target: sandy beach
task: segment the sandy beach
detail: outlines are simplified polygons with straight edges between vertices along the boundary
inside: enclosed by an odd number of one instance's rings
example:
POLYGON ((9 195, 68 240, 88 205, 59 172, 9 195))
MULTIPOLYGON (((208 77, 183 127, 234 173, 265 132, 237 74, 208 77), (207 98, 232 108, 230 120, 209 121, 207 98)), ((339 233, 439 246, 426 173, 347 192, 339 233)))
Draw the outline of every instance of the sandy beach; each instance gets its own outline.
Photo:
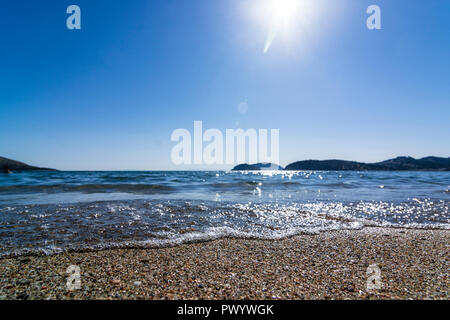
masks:
POLYGON ((51 256, 26 256, 0 259, 0 299, 7 299, 450 299, 450 283, 448 279, 450 230, 422 230, 367 228, 361 230, 327 232, 314 235, 301 235, 286 239, 274 241, 230 239, 188 244, 175 247, 152 249, 119 249, 90 252, 65 253, 51 256), (377 264, 381 271, 382 289, 367 291, 367 270, 370 264, 377 264), (66 270, 72 264, 81 268, 81 289, 69 292, 66 287, 67 277, 66 270))

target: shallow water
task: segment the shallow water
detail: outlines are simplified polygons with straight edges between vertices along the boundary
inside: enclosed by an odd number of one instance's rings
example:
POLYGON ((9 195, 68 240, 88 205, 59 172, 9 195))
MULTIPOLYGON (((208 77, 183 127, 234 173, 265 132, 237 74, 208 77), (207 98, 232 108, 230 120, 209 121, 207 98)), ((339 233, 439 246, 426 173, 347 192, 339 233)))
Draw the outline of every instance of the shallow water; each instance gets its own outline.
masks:
POLYGON ((276 239, 300 233, 310 233, 341 229, 356 229, 368 226, 450 229, 450 172, 336 172, 326 171, 280 172, 257 172, 33 172, 8 175, 0 175, 0 255, 38 251, 50 253, 68 249, 138 246, 152 247, 178 244, 190 241, 203 241, 227 236, 268 239, 276 239))

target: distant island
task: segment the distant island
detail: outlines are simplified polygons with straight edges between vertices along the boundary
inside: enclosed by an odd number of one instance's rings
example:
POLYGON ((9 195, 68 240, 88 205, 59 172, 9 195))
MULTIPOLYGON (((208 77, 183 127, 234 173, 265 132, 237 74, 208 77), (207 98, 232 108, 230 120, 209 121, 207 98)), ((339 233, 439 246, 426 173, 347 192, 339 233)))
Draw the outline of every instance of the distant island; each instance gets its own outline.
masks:
POLYGON ((42 168, 33 166, 17 161, 2 157, 0 157, 0 173, 7 173, 17 171, 57 171, 54 169, 46 168, 42 168))
POLYGON ((337 160, 307 160, 295 162, 287 166, 283 169, 281 166, 272 164, 255 164, 251 165, 247 164, 241 164, 231 169, 234 171, 239 171, 246 170, 250 171, 267 170, 289 170, 293 171, 302 170, 315 170, 338 171, 450 171, 450 158, 430 157, 420 159, 416 159, 411 157, 397 157, 397 158, 375 163, 365 163, 353 161, 337 160))
POLYGON ((270 163, 258 163, 256 164, 250 164, 252 165, 246 164, 241 164, 233 168, 232 170, 237 171, 250 171, 269 170, 285 170, 280 166, 276 164, 270 163))

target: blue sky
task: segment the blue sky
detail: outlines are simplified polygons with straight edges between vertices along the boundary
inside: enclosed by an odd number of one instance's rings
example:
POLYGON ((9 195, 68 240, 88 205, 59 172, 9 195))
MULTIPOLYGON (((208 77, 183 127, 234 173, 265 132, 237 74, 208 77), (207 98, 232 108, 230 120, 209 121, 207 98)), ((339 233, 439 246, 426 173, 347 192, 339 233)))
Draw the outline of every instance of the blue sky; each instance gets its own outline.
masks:
POLYGON ((255 128, 280 129, 280 157, 282 166, 300 159, 326 159, 333 158, 364 161, 377 161, 401 155, 422 156, 450 156, 450 2, 446 0, 415 1, 357 0, 321 0, 306 16, 301 14, 286 33, 277 35, 266 55, 263 51, 269 24, 254 17, 261 0, 220 0, 110 1, 81 0, 3 1, 0 5, 0 155, 36 165, 75 170, 123 170, 204 169, 229 168, 217 166, 177 167, 171 163, 170 152, 175 143, 170 141, 171 132, 179 127, 193 130, 193 120, 202 120, 205 128, 255 128), (81 7, 82 14, 82 30, 71 31, 66 28, 66 8, 73 3, 81 7), (365 9, 372 4, 380 5, 382 12, 382 30, 367 30, 365 9), (240 114, 237 106, 245 100, 248 104, 248 113, 240 114))

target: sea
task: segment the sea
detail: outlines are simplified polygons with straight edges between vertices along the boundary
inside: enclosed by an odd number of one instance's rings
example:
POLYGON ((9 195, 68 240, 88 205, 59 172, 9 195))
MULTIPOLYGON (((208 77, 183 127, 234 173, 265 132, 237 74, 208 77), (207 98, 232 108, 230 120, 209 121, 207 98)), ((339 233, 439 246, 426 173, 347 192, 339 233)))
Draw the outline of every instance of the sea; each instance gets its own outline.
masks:
POLYGON ((300 234, 313 234, 338 230, 360 229, 371 226, 394 228, 450 229, 450 172, 419 172, 293 171, 211 171, 73 172, 55 171, 51 172, 28 172, 0 175, 0 257, 33 253, 53 254, 65 251, 137 247, 147 248, 173 246, 191 242, 208 241, 225 237, 253 239, 280 239, 300 234))

